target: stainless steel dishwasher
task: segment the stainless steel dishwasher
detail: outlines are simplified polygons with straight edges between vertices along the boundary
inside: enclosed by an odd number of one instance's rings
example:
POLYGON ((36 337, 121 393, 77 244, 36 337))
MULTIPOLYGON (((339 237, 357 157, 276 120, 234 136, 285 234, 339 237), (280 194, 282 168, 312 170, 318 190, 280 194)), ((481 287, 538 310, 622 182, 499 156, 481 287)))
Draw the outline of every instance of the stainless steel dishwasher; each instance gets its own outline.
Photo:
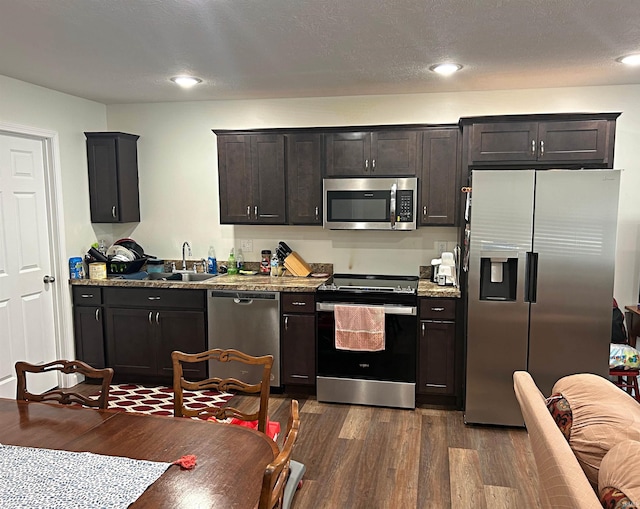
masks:
MULTIPOLYGON (((254 356, 273 355, 274 361, 271 376, 271 387, 280 387, 280 297, 278 292, 234 291, 210 290, 208 294, 208 347, 224 349, 232 348, 254 356)), ((225 377, 235 377, 250 383, 256 383, 260 381, 262 369, 260 366, 232 366, 238 363, 222 363, 211 360, 210 375, 225 377)))

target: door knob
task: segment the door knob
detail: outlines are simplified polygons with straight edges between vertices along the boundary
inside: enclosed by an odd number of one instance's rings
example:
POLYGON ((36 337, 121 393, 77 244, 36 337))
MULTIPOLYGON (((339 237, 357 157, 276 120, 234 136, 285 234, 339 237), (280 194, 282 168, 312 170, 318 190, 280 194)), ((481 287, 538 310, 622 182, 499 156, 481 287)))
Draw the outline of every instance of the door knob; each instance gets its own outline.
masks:
POLYGON ((54 276, 46 275, 43 278, 43 282, 46 283, 53 283, 55 282, 55 278, 54 276))

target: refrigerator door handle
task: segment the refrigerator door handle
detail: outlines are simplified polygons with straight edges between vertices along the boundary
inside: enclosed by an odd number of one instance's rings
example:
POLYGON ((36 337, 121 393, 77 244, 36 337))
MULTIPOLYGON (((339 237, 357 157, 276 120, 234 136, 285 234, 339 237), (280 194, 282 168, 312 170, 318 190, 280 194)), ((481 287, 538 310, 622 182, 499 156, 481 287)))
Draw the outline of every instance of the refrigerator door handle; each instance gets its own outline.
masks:
POLYGON ((524 301, 526 302, 535 303, 537 298, 537 282, 538 260, 538 253, 532 252, 526 252, 526 259, 525 272, 524 301))

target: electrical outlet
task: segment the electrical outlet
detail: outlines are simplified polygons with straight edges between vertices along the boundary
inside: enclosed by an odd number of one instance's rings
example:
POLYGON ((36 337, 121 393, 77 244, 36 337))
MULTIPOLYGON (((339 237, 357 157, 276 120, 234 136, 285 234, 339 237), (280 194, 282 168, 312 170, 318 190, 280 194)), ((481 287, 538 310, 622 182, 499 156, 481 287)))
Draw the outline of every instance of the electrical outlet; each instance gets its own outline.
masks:
POLYGON ((436 250, 439 256, 440 255, 443 254, 442 253, 447 251, 447 242, 445 241, 436 241, 436 250))
POLYGON ((244 253, 252 252, 253 250, 253 241, 249 239, 250 240, 242 240, 241 243, 241 248, 244 253))

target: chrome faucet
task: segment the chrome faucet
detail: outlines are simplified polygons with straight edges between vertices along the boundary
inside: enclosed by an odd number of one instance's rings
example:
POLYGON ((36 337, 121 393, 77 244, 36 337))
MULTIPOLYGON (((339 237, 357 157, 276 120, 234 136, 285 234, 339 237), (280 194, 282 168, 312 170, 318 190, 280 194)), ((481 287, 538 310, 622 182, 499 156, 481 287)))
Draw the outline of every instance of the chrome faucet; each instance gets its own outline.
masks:
POLYGON ((192 254, 191 247, 187 241, 185 241, 182 246, 182 270, 187 270, 186 261, 185 250, 185 246, 188 250, 188 255, 191 256, 192 254))

